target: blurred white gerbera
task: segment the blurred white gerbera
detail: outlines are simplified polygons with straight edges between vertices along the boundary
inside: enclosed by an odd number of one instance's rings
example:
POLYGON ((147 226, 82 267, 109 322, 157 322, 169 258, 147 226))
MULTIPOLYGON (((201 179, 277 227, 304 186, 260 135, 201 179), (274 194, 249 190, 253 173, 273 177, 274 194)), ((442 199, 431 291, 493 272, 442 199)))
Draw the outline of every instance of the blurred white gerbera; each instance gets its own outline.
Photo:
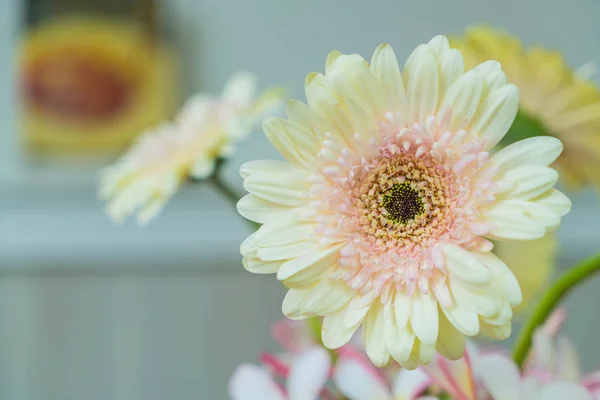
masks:
POLYGON ((557 138, 537 137, 518 142, 491 156, 488 152, 505 135, 519 107, 517 87, 508 84, 498 62, 487 62, 465 73, 460 51, 450 49, 446 39, 440 36, 414 50, 401 73, 391 47, 382 44, 376 51, 370 65, 358 55, 329 54, 325 75, 311 73, 306 80, 307 105, 292 100, 287 107, 288 119, 267 119, 263 125, 266 135, 288 161, 255 161, 243 165, 241 171, 248 194, 237 204, 240 214, 264 225, 241 245, 245 268, 254 273, 274 273, 290 289, 283 303, 283 313, 293 319, 324 316, 322 338, 328 348, 342 347, 362 323, 367 354, 378 367, 387 364, 392 357, 407 368, 430 362, 436 349, 448 358, 457 359, 463 355, 465 338, 483 331, 497 338, 506 338, 511 332, 512 307, 521 303, 521 290, 510 269, 491 252, 492 244, 485 238, 522 240, 538 238, 559 225, 561 216, 570 210, 570 200, 553 188, 558 174, 547 166, 559 156, 563 146, 557 138))
POLYGON ((205 178, 212 173, 217 159, 226 157, 232 153, 236 142, 246 137, 252 130, 259 119, 281 103, 282 94, 280 89, 272 89, 255 99, 256 77, 246 73, 238 73, 230 79, 220 98, 211 97, 207 95, 197 95, 188 101, 173 123, 166 123, 143 134, 127 153, 115 164, 104 169, 101 174, 100 189, 100 196, 108 202, 107 212, 114 220, 119 222, 129 215, 136 212, 138 222, 143 223, 153 218, 176 191, 184 180, 191 176, 198 179, 205 178))

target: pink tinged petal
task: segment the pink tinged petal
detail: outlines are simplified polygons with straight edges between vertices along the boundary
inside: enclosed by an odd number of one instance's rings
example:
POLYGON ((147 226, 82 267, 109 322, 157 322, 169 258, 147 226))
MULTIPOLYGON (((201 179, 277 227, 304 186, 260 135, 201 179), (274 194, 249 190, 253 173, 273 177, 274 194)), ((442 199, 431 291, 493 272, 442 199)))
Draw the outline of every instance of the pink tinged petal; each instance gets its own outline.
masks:
POLYGON ((286 294, 283 301, 282 306, 282 313, 287 317, 293 319, 306 319, 302 312, 302 308, 308 297, 310 293, 310 289, 302 290, 294 289, 290 289, 286 294))
POLYGON ((390 358, 390 354, 386 347, 385 332, 386 322, 384 317, 383 306, 379 301, 375 301, 370 309, 364 322, 364 341, 367 354, 375 366, 380 368, 386 366, 389 362, 390 358))
POLYGON ((581 379, 581 384, 588 389, 587 390, 596 395, 596 397, 600 396, 600 370, 599 370, 588 374, 581 379))
POLYGON ((312 290, 306 302, 303 307, 305 313, 316 316, 321 315, 328 315, 338 310, 349 302, 355 292, 347 286, 344 282, 338 281, 330 281, 327 279, 322 279, 312 290))
POLYGON ((286 400, 281 390, 271 377, 266 369, 253 365, 245 364, 239 366, 234 372, 230 378, 228 387, 229 395, 233 400, 286 400))
POLYGON ((251 194, 248 194, 238 201, 237 206, 238 212, 245 218, 249 220, 264 224, 266 223, 279 221, 290 213, 292 209, 291 207, 267 201, 251 194))
POLYGON ((313 347, 299 355, 291 366, 290 374, 287 382, 288 396, 289 400, 309 400, 318 399, 320 393, 328 379, 329 370, 331 365, 330 358, 326 350, 320 347, 313 347))
POLYGON ((548 167, 534 166, 522 166, 507 170, 501 178, 512 183, 510 190, 506 193, 501 194, 502 197, 513 200, 529 200, 541 195, 553 188, 558 180, 558 174, 555 170, 548 167))
POLYGON ((410 400, 417 399, 428 387, 431 383, 431 379, 425 372, 420 369, 414 370, 400 370, 396 375, 393 385, 394 400, 410 400))
POLYGON ((494 229, 487 236, 493 239, 503 239, 526 240, 538 239, 544 236, 546 232, 546 228, 542 225, 537 223, 527 216, 523 207, 518 204, 512 203, 505 201, 501 201, 496 204, 485 211, 485 217, 491 222, 495 224, 494 229))
MULTIPOLYGON (((300 288, 304 286, 310 285, 321 279, 330 272, 335 263, 339 253, 339 245, 325 249, 313 250, 312 252, 304 254, 283 263, 277 274, 277 278, 289 287, 296 287, 300 288)), ((259 255, 262 253, 260 249, 259 255)))
POLYGON ((407 126, 418 122, 423 121, 429 116, 435 115, 438 103, 439 76, 438 65, 434 56, 426 49, 418 47, 410 56, 403 72, 404 78, 407 83, 407 101, 408 105, 407 126))
POLYGON ((442 245, 442 251, 445 257, 445 264, 452 277, 455 277, 464 282, 478 286, 486 285, 490 283, 492 278, 492 275, 488 267, 476 258, 473 253, 456 245, 442 245))
POLYGON ((320 141, 314 134, 291 122, 280 118, 271 117, 264 120, 262 125, 266 136, 276 149, 289 161, 300 166, 305 166, 314 164, 317 160, 317 155, 320 148, 320 141))
POLYGON ((413 330, 418 339, 422 342, 430 344, 435 343, 438 337, 438 307, 437 302, 434 296, 430 294, 424 294, 419 291, 412 296, 411 301, 412 306, 410 319, 410 323, 413 330))
POLYGON ((501 149, 490 159, 489 163, 499 168, 497 172, 502 173, 512 168, 528 165, 529 166, 547 166, 551 164, 556 160, 563 150, 563 146, 560 140, 556 138, 548 136, 538 136, 521 140, 501 149))
POLYGON ((300 173, 271 172, 269 173, 252 175, 244 180, 244 188, 249 192, 267 201, 283 205, 292 206, 298 206, 307 205, 310 199, 308 193, 311 185, 308 178, 308 174, 300 173))
POLYGON ((570 340, 565 336, 559 336, 556 341, 556 353, 558 365, 557 366, 558 371, 557 372, 558 377, 566 381, 571 381, 575 382, 579 380, 581 375, 579 358, 576 350, 570 340))
POLYGON ((388 390, 384 382, 373 374, 362 364, 356 360, 342 358, 336 366, 333 380, 336 386, 344 396, 351 400, 360 400, 379 399, 384 400, 391 399, 391 395, 388 390))
POLYGON ((465 349, 465 335, 456 329, 456 327, 448 321, 447 317, 443 313, 439 313, 439 329, 440 333, 436 345, 436 349, 441 355, 450 360, 457 360, 464 356, 465 349))
POLYGON ((389 111, 394 112, 400 110, 406 110, 406 98, 405 91, 397 59, 395 54, 391 47, 387 44, 382 44, 375 50, 369 67, 373 74, 378 77, 386 94, 389 111))
POLYGON ((385 334, 388 349, 394 359, 400 363, 407 361, 411 355, 415 341, 415 334, 409 326, 398 324, 395 314, 393 305, 388 303, 384 306, 385 334))
POLYGON ((519 399, 520 395, 519 390, 521 379, 518 369, 512 360, 499 354, 491 354, 487 355, 482 355, 479 360, 477 367, 477 371, 484 386, 494 399, 519 399))
POLYGON ((571 203, 570 199, 561 192, 555 189, 552 189, 531 200, 531 201, 543 206, 550 210, 556 214, 561 217, 567 214, 571 209, 571 203))
POLYGON ((454 131, 466 127, 474 115, 478 107, 482 89, 482 79, 473 72, 468 72, 459 78, 448 90, 442 102, 438 116, 438 121, 442 119, 446 110, 451 110, 451 115, 450 130, 454 131))
POLYGON ((482 102, 468 128, 470 132, 486 139, 486 144, 488 149, 493 148, 505 135, 512 124, 518 109, 518 90, 516 86, 512 85, 507 85, 503 87, 495 90, 488 95, 486 99, 482 102))
POLYGON ((538 395, 540 400, 593 400, 593 396, 582 386, 576 383, 570 382, 553 382, 541 387, 538 395))
POLYGON ((331 314, 324 316, 322 327, 322 339, 324 346, 330 349, 336 349, 341 347, 348 343, 358 328, 359 325, 347 328, 343 324, 343 319, 346 308, 342 308, 331 314))

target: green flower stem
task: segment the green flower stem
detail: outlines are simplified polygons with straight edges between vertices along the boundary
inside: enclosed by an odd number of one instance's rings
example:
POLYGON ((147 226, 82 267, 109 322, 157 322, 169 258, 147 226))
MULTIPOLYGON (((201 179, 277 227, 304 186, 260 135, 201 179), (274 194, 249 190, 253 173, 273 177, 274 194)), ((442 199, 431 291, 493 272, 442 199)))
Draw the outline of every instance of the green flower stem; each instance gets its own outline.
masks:
POLYGON ((537 327, 544 323, 550 314, 567 294, 573 289, 595 273, 600 271, 600 253, 585 260, 579 264, 571 268, 558 279, 544 295, 533 311, 526 323, 521 330, 515 344, 513 351, 513 359, 521 369, 529 352, 532 342, 532 337, 537 327))

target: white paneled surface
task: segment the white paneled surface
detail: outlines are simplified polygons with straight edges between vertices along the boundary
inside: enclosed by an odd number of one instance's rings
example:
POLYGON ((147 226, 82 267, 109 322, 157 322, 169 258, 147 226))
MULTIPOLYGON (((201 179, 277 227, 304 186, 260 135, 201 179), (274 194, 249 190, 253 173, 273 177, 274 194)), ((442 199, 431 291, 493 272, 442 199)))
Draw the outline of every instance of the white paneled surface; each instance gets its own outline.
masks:
MULTIPOLYGON (((15 151, 12 62, 18 26, 18 0, 0 0, 0 86, 0 263, 0 398, 10 400, 224 400, 227 377, 238 362, 255 360, 258 352, 269 346, 268 325, 279 317, 283 290, 273 277, 252 276, 242 271, 237 247, 246 234, 245 226, 230 211, 229 205, 205 188, 191 187, 174 200, 162 218, 143 230, 130 224, 116 228, 103 217, 93 186, 94 174, 79 174, 77 183, 59 175, 22 174, 22 163, 15 151)), ((597 0, 413 1, 376 0, 369 2, 355 0, 301 1, 261 0, 163 0, 166 17, 185 53, 187 88, 217 91, 232 72, 242 67, 257 72, 263 85, 285 84, 293 97, 302 97, 303 77, 312 70, 322 70, 327 53, 333 48, 369 56, 379 42, 390 42, 401 59, 417 44, 439 33, 460 33, 467 24, 484 21, 512 30, 529 43, 535 42, 560 48, 575 67, 589 61, 600 62, 600 4, 597 0)), ((594 307, 600 300, 598 278, 571 297, 568 331, 578 343, 588 367, 599 361, 600 318, 594 307)), ((564 260, 576 260, 590 253, 600 241, 598 199, 589 192, 575 199, 575 209, 560 232, 564 260)), ((243 160, 276 156, 260 133, 241 147, 226 172, 229 180, 239 187, 237 168, 243 160)))
POLYGON ((81 273, 32 276, 5 276, 0 279, 0 398, 26 400, 170 400, 224 399, 227 377, 241 360, 253 361, 257 358, 256 349, 273 347, 268 335, 268 325, 280 316, 281 288, 272 280, 246 275, 202 276, 194 272, 180 270, 172 273, 129 274, 81 273))

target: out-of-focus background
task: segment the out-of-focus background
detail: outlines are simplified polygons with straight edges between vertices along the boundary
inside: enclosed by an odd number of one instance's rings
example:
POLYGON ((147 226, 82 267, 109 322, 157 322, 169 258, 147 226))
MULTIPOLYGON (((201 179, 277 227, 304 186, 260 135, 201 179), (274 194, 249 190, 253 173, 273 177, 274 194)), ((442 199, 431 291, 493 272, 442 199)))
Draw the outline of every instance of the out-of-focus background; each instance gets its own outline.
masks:
MULTIPOLYGON (((96 169, 115 157, 135 127, 169 118, 183 97, 199 90, 218 92, 231 74, 242 68, 257 73, 261 86, 282 85, 289 87, 291 97, 302 98, 304 78, 310 71, 322 71, 328 51, 356 52, 368 58, 379 43, 390 42, 401 61, 417 45, 437 34, 461 33, 467 25, 484 22, 510 31, 529 43, 559 49, 573 67, 600 60, 600 3, 596 0, 511 0, 484 2, 479 0, 363 1, 200 0, 96 1, 111 12, 139 20, 152 40, 138 43, 137 33, 121 25, 85 25, 76 19, 59 26, 46 25, 59 3, 67 9, 94 1, 1 0, 0 25, 0 344, 0 398, 10 400, 160 400, 225 399, 227 378, 237 363, 255 361, 259 350, 273 348, 268 326, 281 317, 280 306, 284 291, 275 279, 244 272, 238 250, 248 228, 215 193, 202 186, 188 186, 170 203, 162 216, 143 229, 130 222, 117 227, 107 219, 96 196, 96 169), (45 53, 64 34, 74 39, 74 47, 66 49, 67 58, 84 54, 98 41, 100 60, 75 60, 82 84, 66 88, 67 97, 50 100, 45 68, 70 74, 73 63, 62 64, 45 53), (111 62, 125 54, 131 57, 125 70, 110 74, 111 62), (124 98, 138 107, 130 114, 114 111, 124 98), (117 35, 117 49, 102 43, 104 35, 117 35), (81 91, 96 93, 92 102, 82 102, 81 91), (59 104, 49 116, 39 111, 50 104, 59 104), (19 127, 18 115, 25 113, 30 125, 19 127), (102 84, 90 86, 89 75, 97 77, 102 84), (25 33, 42 25, 45 29, 31 35, 25 33)), ((562 267, 599 249, 600 199, 588 191, 573 196, 574 208, 560 229, 562 267)), ((570 298, 567 331, 584 357, 584 368, 589 369, 600 359, 600 315, 596 309, 600 298, 600 280, 595 279, 570 298)), ((239 187, 238 166, 246 160, 278 157, 259 131, 241 147, 225 170, 228 179, 239 187)))

